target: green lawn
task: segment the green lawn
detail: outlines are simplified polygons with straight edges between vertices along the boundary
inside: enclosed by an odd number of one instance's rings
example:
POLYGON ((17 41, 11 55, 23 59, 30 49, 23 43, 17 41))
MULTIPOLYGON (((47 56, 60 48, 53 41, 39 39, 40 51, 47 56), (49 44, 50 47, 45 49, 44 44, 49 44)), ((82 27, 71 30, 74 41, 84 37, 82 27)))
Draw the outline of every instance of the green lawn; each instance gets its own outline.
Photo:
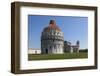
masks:
POLYGON ((42 54, 38 55, 34 54, 29 54, 28 56, 28 60, 47 60, 60 59, 73 59, 86 58, 88 57, 88 54, 86 53, 67 53, 63 54, 44 54, 40 55, 42 54))

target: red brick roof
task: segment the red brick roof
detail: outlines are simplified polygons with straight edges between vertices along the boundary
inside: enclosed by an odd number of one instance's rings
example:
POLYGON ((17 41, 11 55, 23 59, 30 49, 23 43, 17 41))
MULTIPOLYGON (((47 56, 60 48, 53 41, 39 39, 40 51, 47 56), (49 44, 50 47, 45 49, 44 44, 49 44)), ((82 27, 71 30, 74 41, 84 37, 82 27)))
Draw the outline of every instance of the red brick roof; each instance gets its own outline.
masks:
POLYGON ((49 26, 44 29, 44 30, 49 31, 53 29, 59 31, 61 31, 57 25, 56 24, 55 20, 50 20, 49 26))

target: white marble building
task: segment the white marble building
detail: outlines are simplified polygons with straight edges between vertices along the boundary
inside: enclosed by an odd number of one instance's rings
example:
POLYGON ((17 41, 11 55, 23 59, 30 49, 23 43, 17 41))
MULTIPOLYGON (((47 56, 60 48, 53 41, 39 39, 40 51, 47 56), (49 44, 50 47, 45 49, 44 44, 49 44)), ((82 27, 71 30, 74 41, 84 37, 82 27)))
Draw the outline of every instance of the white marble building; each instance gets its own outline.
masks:
POLYGON ((28 54, 41 54, 41 50, 39 49, 34 49, 30 48, 32 49, 28 49, 28 54))
POLYGON ((42 32, 41 39, 41 53, 44 54, 60 54, 64 53, 63 49, 64 51, 63 47, 64 49, 64 42, 63 33, 56 24, 54 20, 51 20, 49 24, 49 26, 45 27, 42 32))

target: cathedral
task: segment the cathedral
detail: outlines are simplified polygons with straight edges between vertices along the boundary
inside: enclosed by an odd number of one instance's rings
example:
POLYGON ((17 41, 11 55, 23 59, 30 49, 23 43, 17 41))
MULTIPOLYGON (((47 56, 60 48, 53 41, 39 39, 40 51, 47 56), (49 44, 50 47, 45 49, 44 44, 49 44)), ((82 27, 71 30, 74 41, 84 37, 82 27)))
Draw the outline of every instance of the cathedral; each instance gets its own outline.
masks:
POLYGON ((42 32, 41 37, 41 54, 62 54, 66 52, 72 52, 70 53, 74 52, 78 52, 79 50, 79 41, 77 41, 76 45, 71 45, 71 43, 67 41, 64 41, 64 36, 62 31, 61 30, 56 24, 55 20, 50 20, 49 26, 45 27, 42 32))

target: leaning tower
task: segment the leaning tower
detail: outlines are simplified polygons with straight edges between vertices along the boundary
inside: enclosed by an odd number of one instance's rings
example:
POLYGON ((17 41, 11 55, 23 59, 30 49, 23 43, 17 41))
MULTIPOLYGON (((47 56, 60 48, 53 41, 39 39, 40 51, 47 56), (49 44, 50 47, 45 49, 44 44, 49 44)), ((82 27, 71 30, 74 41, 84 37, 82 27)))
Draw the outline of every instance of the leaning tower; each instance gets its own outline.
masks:
POLYGON ((41 53, 44 54, 62 54, 65 52, 63 50, 64 46, 64 42, 63 33, 60 29, 56 24, 55 20, 50 20, 49 26, 45 27, 42 32, 41 39, 41 53))

